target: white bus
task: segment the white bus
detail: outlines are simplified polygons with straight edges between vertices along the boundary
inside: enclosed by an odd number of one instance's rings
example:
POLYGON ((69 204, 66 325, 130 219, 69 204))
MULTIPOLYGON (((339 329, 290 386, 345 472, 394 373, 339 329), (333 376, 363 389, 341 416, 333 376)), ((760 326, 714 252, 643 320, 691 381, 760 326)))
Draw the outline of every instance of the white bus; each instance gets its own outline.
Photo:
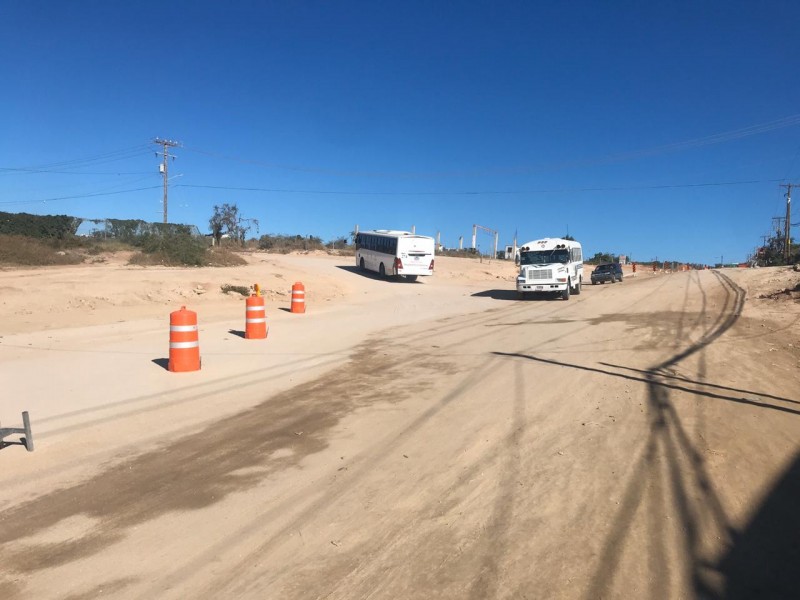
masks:
POLYGON ((419 275, 428 276, 433 274, 435 242, 433 238, 396 230, 374 230, 357 233, 355 240, 356 252, 355 256, 356 266, 362 270, 369 270, 379 273, 381 277, 392 276, 401 276, 410 281, 415 281, 419 275))
POLYGON ((520 246, 520 270, 517 280, 517 290, 522 298, 531 293, 553 292, 558 294, 567 301, 571 294, 580 294, 583 274, 583 261, 581 244, 575 241, 558 238, 546 238, 529 242, 520 246))

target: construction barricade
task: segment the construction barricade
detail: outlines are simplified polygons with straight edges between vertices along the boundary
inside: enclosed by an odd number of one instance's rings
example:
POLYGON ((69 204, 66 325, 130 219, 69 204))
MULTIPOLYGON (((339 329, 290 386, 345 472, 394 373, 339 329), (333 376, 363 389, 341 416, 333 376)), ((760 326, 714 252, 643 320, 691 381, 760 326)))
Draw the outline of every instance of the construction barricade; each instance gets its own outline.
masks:
POLYGON ((265 302, 264 297, 260 295, 260 290, 258 285, 256 284, 252 295, 246 299, 246 316, 245 339, 266 339, 268 332, 268 328, 265 307, 265 302))
POLYGON ((305 300, 305 288, 301 282, 297 282, 292 286, 291 299, 291 313, 304 313, 306 309, 305 300))
POLYGON ((170 314, 170 333, 168 370, 174 372, 183 372, 200 370, 201 364, 197 320, 197 313, 188 310, 183 305, 181 309, 170 314))

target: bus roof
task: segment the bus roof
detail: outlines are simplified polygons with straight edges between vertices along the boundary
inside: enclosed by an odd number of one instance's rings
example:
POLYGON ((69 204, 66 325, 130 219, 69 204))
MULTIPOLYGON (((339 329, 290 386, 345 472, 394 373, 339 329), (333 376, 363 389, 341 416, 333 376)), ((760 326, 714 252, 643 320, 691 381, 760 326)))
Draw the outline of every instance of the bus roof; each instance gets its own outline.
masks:
POLYGON ((381 229, 375 230, 360 231, 359 234, 366 234, 379 235, 389 237, 410 237, 432 239, 427 236, 416 234, 410 232, 399 230, 392 230, 381 229))
POLYGON ((551 250, 561 246, 568 248, 582 247, 580 243, 574 240, 569 240, 561 238, 542 238, 542 239, 530 241, 520 246, 520 251, 524 252, 532 250, 551 250))

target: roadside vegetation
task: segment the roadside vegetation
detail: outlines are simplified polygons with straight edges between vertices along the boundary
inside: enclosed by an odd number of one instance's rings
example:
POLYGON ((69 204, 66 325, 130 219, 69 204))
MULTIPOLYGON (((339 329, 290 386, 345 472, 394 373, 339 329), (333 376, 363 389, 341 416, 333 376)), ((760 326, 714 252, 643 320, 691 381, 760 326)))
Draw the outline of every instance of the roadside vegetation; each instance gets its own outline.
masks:
MULTIPOLYGON (((153 265, 203 267, 208 266, 222 267, 242 265, 248 263, 240 254, 244 252, 261 252, 283 254, 302 252, 318 252, 346 256, 355 255, 354 232, 326 241, 315 235, 267 234, 259 235, 259 220, 243 217, 236 204, 216 205, 209 221, 210 236, 203 236, 196 226, 177 224, 149 223, 141 220, 106 219, 90 220, 64 215, 39 215, 0 212, 0 266, 44 266, 102 262, 105 255, 124 251, 132 253, 129 264, 145 266, 153 265), (87 233, 77 234, 82 225, 94 225, 87 233)), ((748 262, 760 266, 776 266, 800 263, 798 245, 790 239, 788 260, 784 259, 784 241, 779 232, 775 232, 748 262)), ((443 249, 437 252, 439 256, 492 260, 473 249, 443 249)), ((652 260, 635 262, 643 269, 652 268, 676 269, 684 263, 652 260)), ((618 262, 621 257, 609 252, 597 252, 593 257, 585 259, 587 264, 618 262)), ((689 268, 704 268, 705 265, 689 264, 689 268)), ((718 264, 714 267, 734 266, 718 264)))
POLYGON ((17 235, 0 235, 0 265, 17 266, 46 266, 79 264, 84 262, 85 255, 66 248, 63 243, 17 235))
POLYGON ((250 287, 246 286, 227 284, 223 284, 221 287, 221 291, 226 294, 237 293, 248 298, 251 294, 252 290, 250 287))
POLYGON ((243 217, 234 203, 214 206, 214 213, 209 221, 211 235, 203 236, 195 226, 176 224, 150 223, 139 220, 104 219, 90 220, 63 215, 33 215, 25 213, 0 213, 0 266, 45 266, 103 262, 110 253, 125 252, 130 254, 129 264, 144 266, 228 267, 248 264, 240 253, 257 251, 286 254, 294 252, 320 251, 346 255, 354 255, 354 246, 350 242, 351 236, 342 236, 327 242, 316 236, 270 234, 247 238, 252 233, 258 233, 258 220, 243 217))

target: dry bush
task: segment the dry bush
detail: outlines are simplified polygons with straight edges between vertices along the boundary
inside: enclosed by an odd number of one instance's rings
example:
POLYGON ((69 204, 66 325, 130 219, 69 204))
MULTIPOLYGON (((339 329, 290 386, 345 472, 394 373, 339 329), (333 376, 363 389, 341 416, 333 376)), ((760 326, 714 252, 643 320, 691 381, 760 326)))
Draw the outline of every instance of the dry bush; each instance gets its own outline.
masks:
POLYGON ((58 244, 38 239, 15 235, 0 235, 0 264, 14 266, 44 266, 81 264, 84 260, 84 256, 80 253, 67 250, 61 250, 58 244))
POLYGON ((113 254, 119 252, 131 251, 134 247, 128 243, 113 239, 106 240, 93 238, 88 238, 84 240, 82 238, 78 246, 82 248, 88 255, 93 256, 100 254, 113 254))
POLYGON ((208 250, 208 261, 209 266, 227 267, 247 265, 247 261, 240 255, 226 248, 215 247, 208 250))
POLYGON ((283 254, 288 254, 294 252, 303 251, 324 250, 325 246, 322 242, 321 238, 314 236, 290 235, 280 234, 266 234, 259 237, 258 245, 259 249, 267 251, 268 253, 283 254))
POLYGON ((342 256, 346 256, 351 257, 355 256, 356 250, 354 245, 348 245, 342 248, 328 249, 328 254, 342 256))
POLYGON ((223 284, 221 287, 221 291, 226 294, 231 293, 238 293, 244 296, 249 297, 251 294, 251 288, 247 286, 242 286, 227 284, 223 284))
POLYGON ((160 254, 150 254, 142 252, 136 252, 129 258, 128 263, 129 265, 142 266, 160 266, 169 264, 164 256, 160 254))

